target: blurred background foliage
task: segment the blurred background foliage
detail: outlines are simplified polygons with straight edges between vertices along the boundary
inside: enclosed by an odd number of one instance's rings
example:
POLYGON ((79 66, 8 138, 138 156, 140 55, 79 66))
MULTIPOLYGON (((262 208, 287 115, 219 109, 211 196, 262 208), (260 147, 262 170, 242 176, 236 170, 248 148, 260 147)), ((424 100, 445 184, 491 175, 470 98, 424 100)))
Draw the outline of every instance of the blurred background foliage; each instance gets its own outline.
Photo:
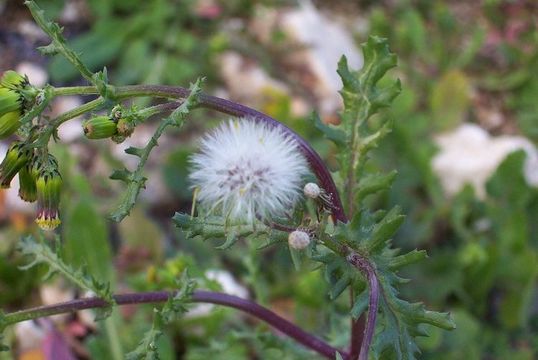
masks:
MULTIPOLYGON (((424 301, 429 308, 453 313, 458 328, 450 333, 428 328, 430 336, 421 340, 422 359, 534 359, 538 357, 538 189, 528 177, 536 179, 536 168, 523 172, 538 140, 538 9, 534 1, 487 0, 482 2, 426 0, 380 1, 314 1, 315 11, 343 27, 358 46, 369 34, 387 37, 400 62, 392 76, 402 79, 403 92, 384 115, 394 119, 394 129, 368 164, 370 170, 399 171, 393 190, 371 200, 372 209, 401 205, 407 218, 393 242, 402 249, 424 248, 430 257, 403 274, 413 280, 403 290, 406 297, 424 301), (466 125, 473 123, 493 138, 525 137, 529 145, 502 158, 481 188, 472 182, 451 193, 443 187, 443 176, 431 165, 441 150, 437 137, 466 125)), ((53 152, 59 157, 67 190, 64 195, 62 232, 66 259, 75 265, 86 265, 93 274, 112 281, 117 291, 138 291, 170 288, 186 267, 192 276, 206 279, 201 286, 250 296, 314 332, 328 336, 334 345, 345 346, 348 336, 348 305, 345 299, 329 302, 322 273, 306 263, 296 272, 286 248, 258 250, 245 242, 227 251, 214 250, 218 243, 187 242, 169 220, 175 211, 190 211, 191 193, 187 179, 188 158, 203 130, 214 124, 215 113, 198 113, 182 133, 171 133, 160 146, 148 168, 149 182, 141 203, 121 225, 112 224, 106 217, 122 190, 121 185, 107 180, 112 168, 129 160, 116 145, 103 141, 92 143, 66 132, 67 143, 55 145, 53 152)), ((119 84, 152 83, 184 85, 201 75, 207 77, 206 91, 248 103, 284 122, 309 139, 333 168, 335 153, 308 120, 310 110, 319 110, 325 123, 337 121, 337 109, 325 111, 315 89, 316 72, 289 60, 300 56, 308 64, 308 44, 293 45, 276 19, 302 5, 290 0, 245 1, 203 0, 50 0, 38 2, 50 16, 59 20, 72 44, 93 71, 107 65, 112 82, 119 84), (234 76, 251 94, 246 98, 229 79, 230 52, 242 60, 234 76), (261 77, 272 79, 255 88, 261 77)), ((296 359, 313 357, 294 343, 268 331, 266 327, 231 310, 196 306, 191 315, 170 327, 160 341, 162 359, 203 359, 219 354, 220 359, 296 359)), ((21 233, 34 230, 31 213, 2 190, 0 213, 0 305, 8 311, 77 295, 59 280, 41 284, 38 271, 19 272, 18 267, 23 261, 14 249, 21 233)), ((107 359, 132 349, 150 325, 151 306, 119 309, 112 319, 97 325, 82 315, 63 317, 54 325, 68 341, 71 352, 82 358, 107 359)), ((56 86, 84 83, 77 74, 62 58, 43 59, 32 49, 46 41, 25 25, 32 22, 19 1, 0 1, 0 70, 6 70, 26 61, 33 61, 56 86)), ((46 327, 42 323, 24 331, 43 335, 26 346, 19 333, 11 334, 15 351, 0 358, 38 359, 46 327)), ((145 143, 155 123, 139 127, 130 144, 145 143)), ((465 164, 476 154, 462 152, 453 162, 465 164)), ((477 158, 473 164, 489 161, 487 151, 484 159, 477 158)), ((79 125, 69 131, 82 133, 79 125)))

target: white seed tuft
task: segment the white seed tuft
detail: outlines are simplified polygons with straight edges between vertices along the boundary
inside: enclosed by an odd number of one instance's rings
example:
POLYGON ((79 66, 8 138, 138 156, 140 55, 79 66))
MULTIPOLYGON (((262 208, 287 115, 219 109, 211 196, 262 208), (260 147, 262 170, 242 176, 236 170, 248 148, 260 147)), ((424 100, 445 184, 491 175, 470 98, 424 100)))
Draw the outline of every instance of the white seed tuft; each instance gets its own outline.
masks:
POLYGON ((310 241, 310 236, 306 232, 298 230, 291 232, 288 237, 288 242, 290 247, 297 250, 301 250, 306 248, 309 245, 310 241))
POLYGON ((194 188, 198 188, 198 198, 201 205, 232 219, 252 223, 258 218, 263 220, 282 215, 290 211, 300 198, 300 190, 301 178, 308 173, 307 163, 299 149, 296 141, 281 130, 251 119, 238 119, 224 123, 202 139, 200 152, 191 157, 192 170, 190 178, 194 188))
POLYGON ((304 191, 305 196, 310 198, 314 199, 318 198, 321 192, 321 190, 319 186, 317 184, 313 183, 307 183, 304 187, 303 191, 304 191))

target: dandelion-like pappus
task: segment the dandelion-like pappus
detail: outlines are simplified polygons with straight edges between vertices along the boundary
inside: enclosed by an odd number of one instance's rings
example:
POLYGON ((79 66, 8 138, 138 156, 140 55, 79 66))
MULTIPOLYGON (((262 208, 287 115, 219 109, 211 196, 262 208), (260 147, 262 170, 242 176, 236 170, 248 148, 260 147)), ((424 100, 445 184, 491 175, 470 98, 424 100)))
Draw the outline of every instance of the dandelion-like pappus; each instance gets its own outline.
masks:
POLYGON ((211 211, 217 211, 227 218, 252 223, 258 218, 263 220, 284 215, 292 209, 301 196, 302 177, 308 173, 307 161, 301 153, 295 140, 280 129, 252 119, 238 119, 224 123, 202 139, 200 152, 191 158, 193 170, 190 176, 193 187, 197 188, 199 202, 211 211))

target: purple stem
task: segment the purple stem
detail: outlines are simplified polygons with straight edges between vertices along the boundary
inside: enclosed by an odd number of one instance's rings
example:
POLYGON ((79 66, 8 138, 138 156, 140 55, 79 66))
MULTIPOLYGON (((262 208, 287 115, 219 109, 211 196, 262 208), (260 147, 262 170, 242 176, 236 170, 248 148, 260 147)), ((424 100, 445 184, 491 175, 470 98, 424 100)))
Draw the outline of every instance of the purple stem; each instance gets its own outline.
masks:
MULTIPOLYGON (((348 220, 343 209, 342 203, 335 184, 329 171, 321 158, 313 148, 301 137, 291 129, 273 118, 249 107, 227 100, 205 94, 199 95, 199 106, 211 109, 234 116, 252 118, 282 129, 296 140, 302 152, 307 159, 312 170, 318 179, 321 187, 325 190, 330 197, 332 205, 332 213, 334 220, 346 223, 348 220)), ((119 89, 117 95, 119 98, 129 96, 134 93, 141 95, 145 92, 149 95, 154 96, 171 97, 171 95, 180 98, 186 98, 189 94, 189 90, 185 88, 172 86, 150 85, 135 85, 123 87, 119 89)))
MULTIPOLYGON (((266 308, 252 301, 240 298, 236 296, 215 292, 196 290, 193 294, 190 300, 195 303, 210 303, 234 308, 249 314, 263 321, 312 350, 324 356, 329 359, 334 359, 337 353, 340 353, 346 360, 347 354, 331 346, 319 338, 303 330, 294 324, 266 308)), ((6 320, 16 322, 63 313, 68 313, 86 309, 106 307, 110 305, 104 300, 96 297, 77 299, 67 302, 27 309, 6 315, 6 320)), ((166 302, 174 292, 162 291, 157 292, 134 293, 113 295, 115 302, 119 305, 166 302)))
MULTIPOLYGON (((360 350, 359 360, 367 360, 369 348, 371 344, 375 330, 379 299, 379 284, 375 270, 372 265, 367 259, 352 251, 347 257, 347 261, 358 269, 364 274, 366 275, 369 286, 369 305, 366 326, 360 350)), ((350 356, 350 360, 354 360, 356 353, 352 350, 350 356)))
MULTIPOLYGON (((199 106, 235 116, 253 118, 282 129, 296 140, 302 152, 307 159, 321 186, 330 197, 332 216, 335 221, 347 223, 348 219, 345 213, 338 191, 330 173, 320 156, 306 141, 291 129, 269 116, 246 106, 227 100, 205 94, 200 94, 199 99, 199 106)), ((347 256, 349 262, 366 276, 369 284, 369 307, 366 325, 360 348, 359 360, 366 360, 375 329, 379 297, 379 286, 376 273, 371 264, 367 259, 349 249, 345 248, 342 255, 347 256)), ((118 98, 139 95, 185 98, 191 93, 188 89, 180 87, 155 85, 135 85, 121 88, 117 93, 118 98)), ((350 360, 356 360, 358 347, 354 339, 359 339, 362 328, 359 320, 352 322, 351 333, 350 360)))

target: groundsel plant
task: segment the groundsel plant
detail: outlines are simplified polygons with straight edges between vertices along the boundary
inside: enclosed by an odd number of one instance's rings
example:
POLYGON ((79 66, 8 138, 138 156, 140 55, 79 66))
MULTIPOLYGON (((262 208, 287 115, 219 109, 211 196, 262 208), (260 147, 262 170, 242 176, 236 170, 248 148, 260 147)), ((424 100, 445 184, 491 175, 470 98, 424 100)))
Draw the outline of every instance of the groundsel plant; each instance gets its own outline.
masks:
POLYGON ((62 182, 58 162, 48 151, 50 140, 60 141, 56 135, 58 127, 73 118, 86 114, 88 118, 81 129, 88 139, 108 139, 120 143, 136 131, 136 126, 154 115, 163 118, 146 147, 125 149, 127 153, 139 158, 135 170, 117 169, 110 178, 125 182, 126 188, 117 208, 112 211, 110 219, 118 222, 128 216, 145 184, 144 166, 167 127, 181 128, 191 112, 199 108, 212 109, 233 117, 202 137, 199 151, 191 157, 192 171, 190 175, 196 205, 191 214, 177 213, 172 220, 185 233, 187 241, 222 240, 220 249, 232 247, 239 239, 259 248, 260 257, 267 247, 287 246, 294 261, 306 261, 322 269, 330 291, 318 295, 335 301, 345 293, 349 294, 349 347, 337 347, 327 341, 324 334, 312 334, 253 301, 221 293, 195 289, 198 282, 184 274, 177 282, 175 291, 114 294, 110 286, 85 270, 73 268, 61 259, 61 239, 57 236, 54 250, 40 237, 27 236, 20 243, 20 250, 30 261, 25 269, 41 263, 49 267, 48 277, 58 272, 79 287, 96 295, 55 305, 39 307, 0 315, 0 330, 20 321, 90 308, 100 309, 99 318, 106 318, 116 306, 139 303, 166 303, 155 310, 153 324, 136 348, 126 356, 130 359, 157 359, 159 350, 156 341, 162 333, 162 327, 186 311, 188 303, 205 302, 234 308, 257 318, 319 355, 331 359, 414 359, 419 352, 414 338, 426 335, 425 324, 453 330, 454 326, 449 314, 427 311, 421 303, 410 303, 400 297, 398 288, 408 280, 398 277, 398 269, 425 258, 425 252, 417 250, 402 255, 391 244, 391 238, 403 220, 398 208, 373 211, 365 204, 365 199, 390 187, 396 173, 369 173, 366 166, 369 153, 391 129, 391 122, 383 116, 371 121, 372 116, 390 104, 400 91, 399 81, 382 88, 377 83, 397 62, 384 39, 372 37, 363 45, 364 67, 359 71, 349 70, 345 57, 339 62, 338 71, 344 85, 341 93, 344 103, 339 126, 326 125, 314 114, 310 122, 326 136, 338 152, 339 169, 335 180, 320 157, 305 140, 273 118, 240 104, 203 94, 200 79, 188 88, 154 85, 114 86, 108 82, 106 70, 93 74, 69 47, 58 25, 49 21, 33 1, 26 1, 36 22, 51 39, 51 44, 40 49, 45 55, 63 55, 88 82, 87 86, 55 88, 50 85, 40 88, 32 86, 24 75, 9 71, 3 74, 0 89, 0 137, 17 136, 0 167, 1 186, 6 188, 18 172, 22 200, 38 202, 36 221, 43 230, 54 230, 60 223, 59 205, 62 182), (93 100, 52 119, 43 114, 51 100, 63 95, 94 95, 93 100), (141 109, 125 106, 126 101, 138 97, 164 98, 161 104, 141 109), (98 110, 106 115, 92 115, 98 110))

